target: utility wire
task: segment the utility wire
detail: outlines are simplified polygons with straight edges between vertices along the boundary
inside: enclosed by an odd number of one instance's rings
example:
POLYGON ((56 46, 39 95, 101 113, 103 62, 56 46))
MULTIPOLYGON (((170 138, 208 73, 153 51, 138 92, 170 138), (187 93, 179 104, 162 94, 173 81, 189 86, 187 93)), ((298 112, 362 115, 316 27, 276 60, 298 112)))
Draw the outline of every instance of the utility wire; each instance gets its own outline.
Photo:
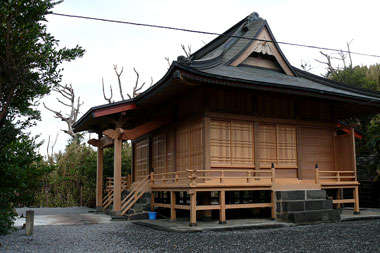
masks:
MULTIPOLYGON (((210 35, 221 36, 228 36, 220 33, 203 31, 169 26, 157 25, 127 21, 108 19, 85 16, 67 14, 51 12, 50 14, 54 15, 59 16, 74 18, 91 20, 98 21, 115 23, 132 25, 139 26, 155 28, 161 29, 165 29, 179 31, 194 33, 210 35)), ((276 41, 247 37, 235 35, 230 35, 227 37, 234 38, 245 39, 254 41, 258 41, 276 43, 286 45, 301 47, 316 49, 328 51, 334 51, 364 56, 380 58, 380 55, 370 54, 358 52, 354 52, 346 50, 337 49, 324 47, 314 46, 316 45, 310 45, 295 43, 280 41, 276 41)))

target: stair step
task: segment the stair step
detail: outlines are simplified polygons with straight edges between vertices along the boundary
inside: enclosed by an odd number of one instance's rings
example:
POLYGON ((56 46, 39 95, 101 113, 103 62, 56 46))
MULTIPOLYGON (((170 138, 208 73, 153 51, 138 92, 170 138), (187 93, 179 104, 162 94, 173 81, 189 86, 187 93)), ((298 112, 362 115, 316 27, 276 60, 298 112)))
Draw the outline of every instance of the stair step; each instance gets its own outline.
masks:
POLYGON ((289 221, 295 223, 302 224, 306 224, 318 222, 336 222, 340 221, 340 216, 339 211, 334 209, 329 209, 331 210, 323 210, 305 211, 299 212, 285 213, 278 216, 279 219, 282 220, 289 221))
POLYGON ((291 212, 306 211, 321 210, 332 209, 333 205, 332 200, 293 200, 291 201, 277 202, 277 212, 291 212))

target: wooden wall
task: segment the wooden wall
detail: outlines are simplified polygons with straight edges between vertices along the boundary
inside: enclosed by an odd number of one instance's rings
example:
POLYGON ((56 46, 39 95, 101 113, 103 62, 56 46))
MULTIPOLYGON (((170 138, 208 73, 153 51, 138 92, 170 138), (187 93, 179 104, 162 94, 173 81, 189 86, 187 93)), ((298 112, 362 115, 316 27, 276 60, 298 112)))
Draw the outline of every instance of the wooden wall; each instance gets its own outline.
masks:
POLYGON ((313 179, 315 175, 314 174, 314 169, 317 162, 320 170, 324 171, 331 170, 335 170, 334 140, 333 142, 334 134, 334 129, 329 128, 305 127, 299 127, 298 130, 298 137, 300 150, 298 151, 300 160, 299 164, 301 168, 301 175, 300 175, 302 179, 313 179))
POLYGON ((149 173, 149 147, 151 147, 151 162, 152 170, 156 173, 162 173, 178 171, 183 171, 189 169, 200 169, 204 168, 204 144, 203 138, 204 132, 202 119, 197 119, 177 124, 157 131, 134 143, 134 171, 136 180, 140 180, 149 173), (148 145, 150 141, 152 145, 148 145))
MULTIPOLYGON (((276 168, 276 176, 280 178, 289 178, 314 179, 314 173, 315 165, 317 162, 321 170, 335 170, 334 137, 335 130, 331 125, 321 126, 314 126, 310 123, 305 125, 305 121, 281 122, 277 122, 274 118, 272 123, 269 119, 262 120, 258 119, 254 120, 247 118, 247 120, 240 120, 245 117, 240 115, 239 119, 228 119, 228 116, 212 117, 209 120, 209 124, 210 162, 211 168, 238 168, 242 169, 257 168, 270 168, 273 162, 276 168)), ((350 150, 344 150, 348 157, 353 155, 350 150)))
POLYGON ((133 158, 134 164, 134 168, 133 170, 135 181, 138 181, 144 178, 149 172, 149 140, 150 139, 146 138, 135 143, 134 148, 135 148, 134 153, 134 160, 133 158))
POLYGON ((211 120, 209 126, 210 126, 209 133, 210 157, 211 167, 237 167, 250 168, 254 167, 254 155, 253 122, 245 121, 223 120, 211 120))
POLYGON ((176 130, 176 171, 183 171, 189 169, 203 169, 203 152, 204 148, 203 139, 203 125, 201 120, 194 120, 178 126, 176 130))
POLYGON ((151 145, 151 165, 156 174, 190 169, 231 168, 243 169, 258 168, 270 168, 273 162, 276 167, 276 173, 277 177, 312 179, 316 162, 321 170, 349 169, 354 168, 352 156, 353 146, 347 146, 350 137, 336 136, 334 126, 335 118, 334 104, 316 99, 282 95, 268 92, 254 92, 236 89, 206 87, 201 89, 195 89, 173 103, 172 123, 164 129, 158 130, 148 134, 145 139, 135 142, 134 163, 135 178, 138 179, 149 173, 149 149, 151 145), (207 119, 204 124, 204 114, 207 119), (211 115, 225 115, 220 117, 211 115))
POLYGON ((245 115, 252 115, 275 118, 292 119, 297 119, 329 122, 334 121, 335 114, 333 104, 328 102, 313 98, 307 98, 288 95, 284 95, 268 92, 262 92, 234 89, 211 89, 205 90, 206 103, 206 107, 212 112, 235 113, 245 115))
POLYGON ((335 164, 336 170, 354 171, 355 169, 355 163, 352 153, 353 155, 354 149, 354 142, 352 136, 353 135, 346 134, 342 134, 344 135, 339 135, 335 136, 335 149, 336 159, 335 164))

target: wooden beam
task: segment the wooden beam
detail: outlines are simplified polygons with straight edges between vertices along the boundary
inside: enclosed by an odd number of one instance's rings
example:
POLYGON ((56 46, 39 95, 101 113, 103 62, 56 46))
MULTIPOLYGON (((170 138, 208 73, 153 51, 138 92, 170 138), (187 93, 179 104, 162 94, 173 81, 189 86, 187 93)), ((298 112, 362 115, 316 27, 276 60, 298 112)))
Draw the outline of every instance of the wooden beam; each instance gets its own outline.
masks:
POLYGON ((104 108, 95 110, 93 113, 93 117, 95 118, 113 114, 118 113, 125 111, 134 110, 137 108, 135 104, 124 104, 120 105, 116 105, 109 108, 104 108))
POLYGON ((248 204, 232 204, 226 205, 226 209, 235 209, 252 208, 257 208, 272 207, 272 203, 250 203, 248 204))
POLYGON ((129 130, 124 130, 121 138, 124 140, 134 140, 158 128, 170 122, 168 121, 151 121, 146 123, 129 130))
POLYGON ((171 221, 175 221, 176 219, 176 211, 175 207, 176 203, 176 196, 174 191, 171 191, 170 194, 170 210, 171 208, 170 213, 170 219, 171 221))
POLYGON ((94 146, 95 147, 100 147, 101 145, 100 140, 96 139, 91 139, 86 142, 90 145, 94 146))
POLYGON ((126 130, 119 128, 115 128, 117 129, 108 129, 104 131, 103 132, 104 135, 109 137, 110 138, 114 140, 117 139, 121 139, 122 135, 125 131, 126 130))
POLYGON ((122 140, 118 138, 114 140, 114 183, 113 204, 113 209, 114 215, 121 215, 121 158, 122 140))
POLYGON ((215 210, 220 210, 220 205, 197 205, 197 211, 215 210))
POLYGON ((113 144, 113 139, 107 136, 104 136, 99 139, 90 139, 87 143, 95 147, 99 147, 104 148, 113 144))
POLYGON ((333 204, 337 204, 338 206, 342 203, 355 203, 355 200, 353 199, 335 199, 337 200, 333 200, 333 204))
POLYGON ((96 207, 97 211, 98 211, 102 210, 103 190, 103 149, 102 147, 98 147, 97 152, 97 170, 96 189, 96 207))
POLYGON ((220 191, 219 194, 219 202, 220 206, 219 217, 219 223, 221 224, 225 224, 226 222, 226 210, 225 195, 225 191, 220 191))

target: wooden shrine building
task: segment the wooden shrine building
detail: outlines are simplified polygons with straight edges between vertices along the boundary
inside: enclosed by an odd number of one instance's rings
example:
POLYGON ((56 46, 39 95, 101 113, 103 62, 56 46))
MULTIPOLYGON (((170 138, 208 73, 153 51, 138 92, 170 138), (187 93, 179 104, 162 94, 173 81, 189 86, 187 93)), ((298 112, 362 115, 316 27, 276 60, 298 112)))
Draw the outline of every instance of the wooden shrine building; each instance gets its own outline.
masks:
POLYGON ((380 94, 338 83, 293 67, 282 52, 265 20, 253 13, 187 58, 180 56, 170 67, 162 79, 137 97, 127 100, 91 108, 74 125, 75 132, 86 131, 97 133, 100 138, 89 141, 98 148, 97 189, 97 208, 102 209, 112 206, 114 215, 124 215, 145 192, 151 193, 151 208, 170 208, 171 219, 176 220, 176 210, 188 210, 191 225, 196 224, 197 214, 211 212, 218 213, 220 222, 226 222, 226 211, 230 209, 259 208, 269 208, 272 217, 301 223, 305 219, 336 220, 337 212, 333 209, 343 204, 353 203, 355 213, 359 212, 358 183, 356 173, 355 137, 360 137, 353 128, 340 123, 355 116, 380 113, 380 94), (121 176, 121 142, 132 140, 133 162, 131 178, 121 176), (103 148, 114 146, 114 177, 108 179, 108 186, 104 185, 103 170, 103 148), (333 192, 328 199, 325 192, 333 192))

